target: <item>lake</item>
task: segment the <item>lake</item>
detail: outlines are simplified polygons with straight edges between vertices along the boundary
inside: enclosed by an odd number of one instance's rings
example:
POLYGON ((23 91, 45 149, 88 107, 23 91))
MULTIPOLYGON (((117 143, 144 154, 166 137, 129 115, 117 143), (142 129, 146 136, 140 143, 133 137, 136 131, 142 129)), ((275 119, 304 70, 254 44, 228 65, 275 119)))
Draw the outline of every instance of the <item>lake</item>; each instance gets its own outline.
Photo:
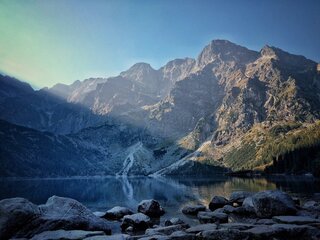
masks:
MULTIPOLYGON (((160 178, 138 177, 103 177, 44 179, 0 179, 0 199, 15 197, 23 197, 28 199, 35 204, 43 204, 50 196, 54 195, 76 199, 93 211, 105 211, 115 206, 125 206, 136 210, 138 204, 141 200, 148 199, 155 199, 159 201, 166 211, 166 214, 161 218, 161 222, 170 217, 179 217, 191 225, 198 223, 196 219, 188 218, 181 213, 181 208, 187 204, 192 203, 201 203, 208 205, 213 195, 229 196, 231 192, 239 190, 250 191, 255 192, 265 190, 279 189, 287 192, 294 196, 304 199, 312 198, 313 194, 320 192, 320 181, 313 178, 294 176, 280 176, 269 178, 238 178, 222 176, 216 176, 211 178, 160 178)), ((119 223, 112 227, 114 232, 120 232, 119 223)))

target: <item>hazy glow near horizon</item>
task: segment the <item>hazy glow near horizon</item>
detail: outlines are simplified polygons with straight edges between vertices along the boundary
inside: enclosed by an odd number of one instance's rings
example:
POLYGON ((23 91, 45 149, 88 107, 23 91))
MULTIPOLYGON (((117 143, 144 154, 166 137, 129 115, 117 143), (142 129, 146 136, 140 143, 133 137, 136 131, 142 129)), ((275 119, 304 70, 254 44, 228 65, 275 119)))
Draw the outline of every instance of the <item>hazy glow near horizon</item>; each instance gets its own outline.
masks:
POLYGON ((210 40, 220 38, 229 40, 252 49, 258 50, 265 44, 274 45, 294 53, 301 54, 316 61, 320 61, 320 1, 248 1, 236 1, 158 0, 139 0, 135 1, 125 0, 95 0, 91 1, 81 0, 57 0, 53 1, 33 0, 0 0, 0 71, 26 81, 37 87, 51 86, 59 82, 69 84, 78 79, 82 80, 89 77, 105 77, 115 75, 128 68, 136 62, 149 62, 154 68, 158 68, 174 58, 195 57, 210 40))

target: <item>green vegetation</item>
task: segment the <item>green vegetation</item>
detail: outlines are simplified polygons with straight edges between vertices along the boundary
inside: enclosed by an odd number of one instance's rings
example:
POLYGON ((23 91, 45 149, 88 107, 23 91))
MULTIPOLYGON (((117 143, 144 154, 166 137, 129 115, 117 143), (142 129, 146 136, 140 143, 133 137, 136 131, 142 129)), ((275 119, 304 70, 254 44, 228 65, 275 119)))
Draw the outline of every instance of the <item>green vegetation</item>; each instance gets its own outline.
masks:
POLYGON ((316 122, 316 123, 303 125, 299 123, 282 123, 274 125, 270 128, 264 128, 261 126, 256 126, 243 137, 240 146, 232 148, 226 155, 224 159, 225 164, 235 170, 263 170, 269 173, 296 173, 311 172, 315 175, 320 176, 320 121, 316 122))

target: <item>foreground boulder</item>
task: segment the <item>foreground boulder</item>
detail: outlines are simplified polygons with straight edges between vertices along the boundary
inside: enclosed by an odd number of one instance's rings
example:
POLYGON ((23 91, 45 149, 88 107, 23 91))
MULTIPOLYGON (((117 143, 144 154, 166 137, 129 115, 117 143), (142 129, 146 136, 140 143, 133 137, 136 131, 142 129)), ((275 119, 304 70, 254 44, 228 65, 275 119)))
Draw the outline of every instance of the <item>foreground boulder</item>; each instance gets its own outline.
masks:
POLYGON ((122 222, 121 227, 122 231, 125 231, 128 227, 132 227, 132 230, 135 231, 143 231, 152 226, 152 223, 150 218, 146 215, 142 213, 135 213, 137 214, 128 215, 124 216, 122 222))
POLYGON ((214 196, 210 202, 209 204, 209 208, 212 212, 213 211, 219 208, 223 208, 224 206, 229 204, 229 201, 225 198, 221 196, 214 196))
POLYGON ((306 216, 276 216, 272 218, 275 222, 289 224, 303 225, 306 224, 320 223, 320 220, 312 217, 306 216))
POLYGON ((55 230, 63 228, 65 230, 102 231, 106 234, 111 234, 111 229, 106 221, 96 216, 82 204, 75 200, 68 198, 54 196, 49 198, 46 204, 37 206, 25 199, 21 198, 17 198, 7 199, 0 201, 0 239, 28 237, 29 238, 41 232, 55 230))
POLYGON ((102 217, 109 220, 118 220, 122 219, 125 215, 132 215, 133 213, 134 212, 129 209, 130 208, 116 206, 116 207, 113 208, 107 211, 102 217))
POLYGON ((173 233, 174 232, 183 230, 186 228, 182 225, 178 224, 179 225, 174 225, 162 227, 152 228, 146 230, 146 235, 155 235, 162 234, 169 235, 173 233))
POLYGON ((158 217, 162 216, 165 212, 158 201, 152 199, 150 200, 144 200, 139 203, 138 208, 138 212, 142 213, 150 217, 158 218, 158 217))
POLYGON ((183 225, 187 225, 184 221, 179 218, 173 218, 165 220, 164 225, 165 223, 165 226, 177 225, 179 224, 183 225))
POLYGON ((107 236, 101 231, 93 231, 73 230, 68 230, 70 231, 62 230, 56 230, 54 231, 46 231, 36 235, 31 238, 31 240, 43 240, 45 239, 56 240, 65 239, 63 240, 83 239, 96 236, 107 236))
POLYGON ((192 215, 196 216, 200 211, 205 211, 206 209, 206 207, 205 206, 201 204, 196 204, 198 205, 188 205, 182 208, 182 213, 186 214, 187 215, 192 215))
POLYGON ((229 200, 232 203, 236 203, 242 205, 243 202, 245 198, 249 197, 253 195, 253 193, 244 191, 238 191, 231 193, 229 200))
POLYGON ((243 203, 244 207, 248 208, 248 209, 252 208, 257 216, 261 218, 269 218, 273 216, 282 215, 294 215, 296 212, 295 204, 292 198, 287 194, 281 191, 277 190, 267 190, 269 191, 264 191, 256 193, 252 197, 248 197, 243 203))
POLYGON ((227 223, 228 221, 228 215, 224 213, 208 212, 199 212, 197 216, 199 220, 200 223, 227 223))
POLYGON ((17 233, 22 229, 25 228, 25 224, 32 221, 37 218, 41 216, 38 206, 32 203, 26 199, 20 198, 12 198, 10 199, 5 199, 0 201, 0 239, 7 239, 13 236, 17 233))

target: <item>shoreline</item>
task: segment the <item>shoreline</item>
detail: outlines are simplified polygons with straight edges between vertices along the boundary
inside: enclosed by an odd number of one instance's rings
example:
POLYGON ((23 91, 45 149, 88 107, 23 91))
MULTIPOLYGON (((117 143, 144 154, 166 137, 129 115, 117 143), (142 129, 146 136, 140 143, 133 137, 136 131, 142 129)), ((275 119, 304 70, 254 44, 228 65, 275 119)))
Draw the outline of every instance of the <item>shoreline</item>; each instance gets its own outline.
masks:
POLYGON ((268 190, 255 193, 242 191, 232 192, 228 198, 214 195, 208 205, 198 204, 186 205, 180 210, 184 215, 197 220, 198 224, 191 226, 179 218, 173 217, 167 220, 165 210, 156 199, 142 200, 135 209, 130 209, 124 206, 117 206, 103 212, 93 212, 74 199, 54 196, 50 197, 46 204, 36 205, 23 198, 15 198, 0 200, 0 220, 6 227, 0 229, 0 239, 14 238, 43 239, 86 239, 90 240, 117 239, 199 239, 268 239, 272 238, 283 239, 320 239, 320 193, 318 199, 310 199, 302 204, 301 200, 279 190, 268 190), (112 235, 111 228, 118 226, 122 232, 112 235))

